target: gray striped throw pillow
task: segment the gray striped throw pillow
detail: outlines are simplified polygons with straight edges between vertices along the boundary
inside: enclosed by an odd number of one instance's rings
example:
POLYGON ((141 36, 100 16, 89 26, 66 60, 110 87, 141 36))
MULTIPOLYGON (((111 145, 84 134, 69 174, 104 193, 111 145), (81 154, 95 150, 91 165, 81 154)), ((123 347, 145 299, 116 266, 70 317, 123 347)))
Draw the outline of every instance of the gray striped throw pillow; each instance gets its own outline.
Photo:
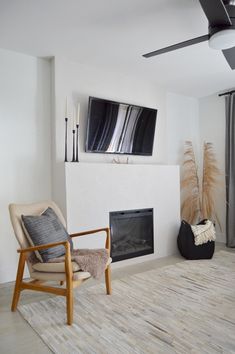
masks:
MULTIPOLYGON (((32 244, 36 246, 39 245, 69 240, 70 244, 71 250, 73 249, 72 241, 70 237, 65 228, 52 208, 48 207, 41 215, 35 216, 21 216, 24 226, 27 231, 30 238, 31 238, 32 244)), ((59 245, 48 249, 39 250, 40 255, 43 261, 46 262, 50 259, 54 258, 59 257, 65 254, 65 249, 63 245, 59 245)))

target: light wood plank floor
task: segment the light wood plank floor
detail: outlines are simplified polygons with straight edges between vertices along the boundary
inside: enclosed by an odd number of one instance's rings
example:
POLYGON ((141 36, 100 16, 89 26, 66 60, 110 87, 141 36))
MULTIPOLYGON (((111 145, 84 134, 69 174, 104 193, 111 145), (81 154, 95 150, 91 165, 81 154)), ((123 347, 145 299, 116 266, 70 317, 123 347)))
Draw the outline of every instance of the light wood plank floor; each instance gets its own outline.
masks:
MULTIPOLYGON (((0 284, 0 354, 10 353, 25 354, 29 353, 32 354, 41 354, 52 353, 25 320, 21 316, 18 312, 12 313, 10 310, 11 301, 14 283, 7 283, 5 284, 0 284)), ((113 270, 112 275, 112 279, 119 279, 124 277, 130 275, 146 271, 152 269, 164 267, 166 265, 174 264, 185 260, 178 255, 168 257, 122 268, 113 270)), ((43 300, 53 295, 29 291, 23 291, 21 295, 20 302, 22 304, 43 300)), ((216 251, 223 249, 229 250, 222 244, 216 244, 216 251)), ((91 286, 98 282, 91 280, 82 285, 84 286, 91 286)))

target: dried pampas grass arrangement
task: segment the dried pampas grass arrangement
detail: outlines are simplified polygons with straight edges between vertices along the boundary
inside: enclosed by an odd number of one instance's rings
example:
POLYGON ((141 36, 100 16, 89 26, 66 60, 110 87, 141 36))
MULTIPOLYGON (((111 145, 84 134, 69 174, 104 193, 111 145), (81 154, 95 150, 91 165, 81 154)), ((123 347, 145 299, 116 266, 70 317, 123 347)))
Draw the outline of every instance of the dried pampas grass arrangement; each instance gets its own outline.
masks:
POLYGON ((181 181, 181 190, 184 190, 185 198, 182 204, 181 209, 181 215, 184 220, 191 224, 195 223, 198 220, 201 209, 200 200, 200 194, 198 173, 197 168, 193 146, 191 141, 186 141, 185 144, 184 160, 183 165, 183 172, 184 170, 183 178, 181 181))
POLYGON ((216 220, 221 229, 221 225, 216 212, 215 209, 214 194, 215 190, 218 186, 218 178, 221 173, 218 167, 217 168, 217 163, 213 149, 213 143, 204 143, 203 169, 202 186, 202 208, 201 213, 203 219, 212 219, 216 220))
POLYGON ((181 217, 190 224, 194 224, 198 222, 202 219, 209 219, 217 222, 221 229, 221 226, 215 209, 214 192, 219 183, 218 178, 220 174, 220 170, 218 168, 212 143, 204 143, 203 152, 203 162, 202 181, 200 185, 197 165, 192 143, 191 141, 186 141, 185 144, 184 160, 183 165, 183 177, 181 181, 181 189, 183 196, 183 200, 181 208, 181 217))

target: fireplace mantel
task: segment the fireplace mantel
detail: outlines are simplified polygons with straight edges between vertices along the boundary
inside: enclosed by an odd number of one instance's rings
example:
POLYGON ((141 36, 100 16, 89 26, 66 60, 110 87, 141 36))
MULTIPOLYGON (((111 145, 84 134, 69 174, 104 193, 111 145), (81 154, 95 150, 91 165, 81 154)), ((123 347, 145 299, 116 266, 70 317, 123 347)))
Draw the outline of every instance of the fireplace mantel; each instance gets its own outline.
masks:
MULTIPOLYGON (((115 263, 115 266, 128 264, 158 258, 176 253, 176 239, 180 223, 180 196, 179 167, 167 165, 131 164, 93 163, 65 163, 66 189, 66 201, 67 223, 69 232, 73 232, 98 228, 109 225, 109 212, 122 210, 150 208, 154 208, 154 254, 123 261, 115 263)), ((102 247, 103 237, 98 235, 84 238, 76 241, 78 247, 102 247)))

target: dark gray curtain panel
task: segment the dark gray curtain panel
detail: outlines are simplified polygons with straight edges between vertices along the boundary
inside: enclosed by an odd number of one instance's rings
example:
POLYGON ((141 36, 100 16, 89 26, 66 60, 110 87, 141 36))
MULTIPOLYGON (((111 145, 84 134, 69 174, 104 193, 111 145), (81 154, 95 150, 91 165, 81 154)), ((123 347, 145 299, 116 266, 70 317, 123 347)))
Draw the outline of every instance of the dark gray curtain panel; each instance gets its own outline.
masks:
POLYGON ((225 158, 226 180, 226 215, 226 235, 227 239, 226 242, 228 247, 235 247, 235 94, 231 94, 226 97, 226 125, 225 158))

